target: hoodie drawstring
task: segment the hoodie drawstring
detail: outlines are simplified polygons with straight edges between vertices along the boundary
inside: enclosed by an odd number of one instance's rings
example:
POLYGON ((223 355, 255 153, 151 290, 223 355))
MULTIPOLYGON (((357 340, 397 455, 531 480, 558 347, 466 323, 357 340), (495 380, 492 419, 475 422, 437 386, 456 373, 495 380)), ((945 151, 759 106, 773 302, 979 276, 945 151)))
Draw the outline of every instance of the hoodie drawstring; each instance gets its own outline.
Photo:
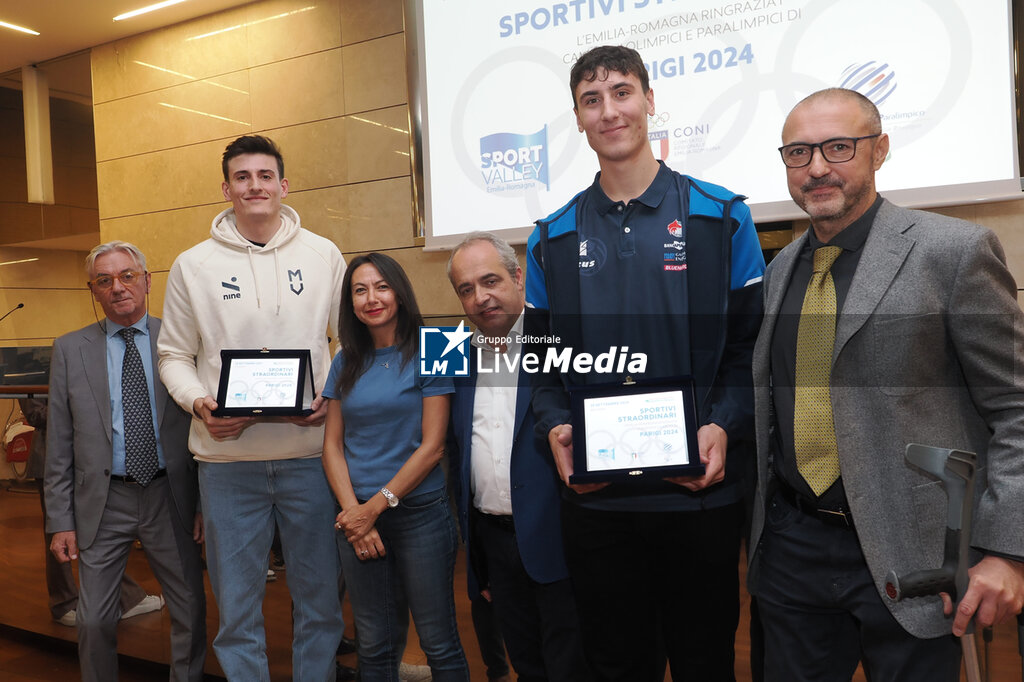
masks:
MULTIPOLYGON (((246 247, 249 260, 250 268, 253 277, 258 309, 261 309, 261 295, 259 283, 259 278, 257 275, 253 258, 253 250, 251 245, 246 247)), ((275 254, 276 256, 276 249, 275 254)))

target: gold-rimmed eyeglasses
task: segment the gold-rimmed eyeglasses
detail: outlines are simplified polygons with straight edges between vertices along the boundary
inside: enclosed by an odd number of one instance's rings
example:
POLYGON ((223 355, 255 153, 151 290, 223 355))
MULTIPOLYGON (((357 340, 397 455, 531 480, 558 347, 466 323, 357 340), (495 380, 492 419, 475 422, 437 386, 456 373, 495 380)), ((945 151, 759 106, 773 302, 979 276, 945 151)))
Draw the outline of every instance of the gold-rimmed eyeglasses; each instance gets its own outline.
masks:
POLYGON ((93 279, 88 281, 89 285, 98 289, 105 290, 111 288, 116 280, 126 287, 132 287, 140 282, 143 277, 146 273, 135 271, 127 270, 118 274, 112 275, 106 274, 100 275, 93 279))

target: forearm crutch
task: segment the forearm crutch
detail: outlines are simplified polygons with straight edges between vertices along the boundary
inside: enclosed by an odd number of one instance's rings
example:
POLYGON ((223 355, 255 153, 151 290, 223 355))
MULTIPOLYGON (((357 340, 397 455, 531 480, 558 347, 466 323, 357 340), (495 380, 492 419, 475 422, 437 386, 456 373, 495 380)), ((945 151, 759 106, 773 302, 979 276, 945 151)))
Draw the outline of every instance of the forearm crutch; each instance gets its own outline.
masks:
MULTIPOLYGON (((906 459, 912 464, 941 480, 946 490, 948 505, 943 564, 940 568, 915 571, 901 577, 893 570, 887 576, 886 595, 896 602, 907 598, 948 593, 955 604, 963 598, 969 582, 968 573, 969 547, 973 512, 974 482, 977 458, 975 454, 959 450, 911 444, 906 447, 906 459)), ((966 673, 968 682, 981 682, 981 673, 975 642, 973 618, 961 639, 966 673)))

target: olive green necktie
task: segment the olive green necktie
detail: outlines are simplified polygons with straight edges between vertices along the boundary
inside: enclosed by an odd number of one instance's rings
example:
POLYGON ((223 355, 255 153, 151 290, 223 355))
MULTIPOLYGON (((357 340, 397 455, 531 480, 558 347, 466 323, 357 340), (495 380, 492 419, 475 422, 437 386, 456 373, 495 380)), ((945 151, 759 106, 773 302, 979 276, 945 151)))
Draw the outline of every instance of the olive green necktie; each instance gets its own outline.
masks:
POLYGON ((835 288, 830 269, 843 248, 837 246, 825 246, 815 250, 813 257, 813 270, 802 305, 798 331, 795 378, 794 445, 798 470, 818 497, 839 477, 840 471, 830 392, 831 361, 834 347, 837 309, 835 288))

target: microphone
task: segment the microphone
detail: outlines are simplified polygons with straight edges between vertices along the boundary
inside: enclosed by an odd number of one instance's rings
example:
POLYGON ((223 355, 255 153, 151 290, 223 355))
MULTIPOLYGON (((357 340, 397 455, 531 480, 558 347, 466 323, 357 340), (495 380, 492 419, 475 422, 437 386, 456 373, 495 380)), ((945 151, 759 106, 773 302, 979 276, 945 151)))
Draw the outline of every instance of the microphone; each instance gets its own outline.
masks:
POLYGON ((17 310, 24 307, 26 305, 22 302, 20 303, 1 317, 0 316, 0 321, 2 321, 7 317, 17 310))

